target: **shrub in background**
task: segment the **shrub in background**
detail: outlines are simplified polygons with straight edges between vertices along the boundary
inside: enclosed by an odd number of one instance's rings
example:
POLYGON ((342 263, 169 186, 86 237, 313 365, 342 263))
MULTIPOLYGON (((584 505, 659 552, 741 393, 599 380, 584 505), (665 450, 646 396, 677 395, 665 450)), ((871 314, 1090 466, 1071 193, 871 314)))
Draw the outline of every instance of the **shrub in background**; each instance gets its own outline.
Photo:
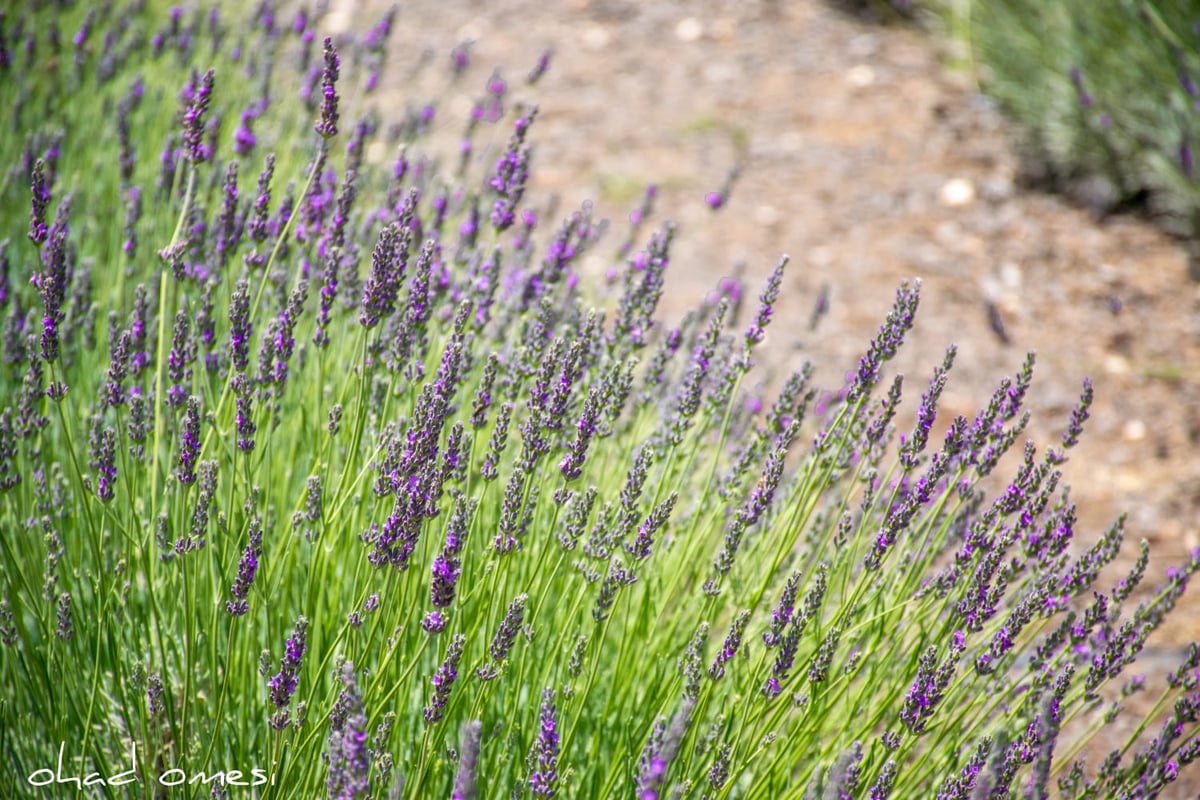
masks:
POLYGON ((1145 203, 1165 228, 1194 242, 1200 234, 1200 192, 1196 164, 1197 130, 1200 116, 1200 21, 1194 3, 1177 0, 1125 0, 1103 3, 1074 0, 1053 3, 938 0, 889 0, 890 8, 931 17, 963 49, 966 61, 984 91, 1017 121, 1030 176, 1067 192, 1099 212, 1145 203))
MULTIPOLYGON (((739 322, 736 286, 671 326, 655 316, 675 229, 643 235, 651 191, 616 259, 621 288, 610 298, 580 282, 579 262, 603 229, 586 207, 554 222, 525 195, 537 109, 517 98, 534 90, 488 79, 449 164, 423 156, 442 110, 432 103, 393 121, 358 112, 383 69, 392 14, 362 35, 324 39, 318 17, 260 6, 247 21, 228 22, 217 10, 153 11, 113 4, 93 8, 64 5, 5 14, 0 42, 4 128, 3 367, 0 418, 0 674, 0 793, 6 796, 390 797, 1043 797, 1154 796, 1197 756, 1197 648, 1161 683, 1127 669, 1200 566, 1198 553, 1154 589, 1139 588, 1149 552, 1119 581, 1101 573, 1121 549, 1121 522, 1090 544, 1074 541, 1075 512, 1058 471, 1088 416, 1090 385, 1054 447, 1026 446, 994 497, 984 487, 1026 427, 1032 355, 975 416, 933 425, 956 350, 932 369, 910 429, 896 432, 903 380, 884 369, 914 322, 919 286, 907 283, 844 387, 819 393, 807 365, 794 372, 767 406, 742 389, 782 288, 785 258, 739 322), (1148 715, 1122 727, 1124 745, 1090 764, 1081 753, 1098 730, 1123 723, 1121 700, 1136 692, 1153 698, 1148 715), (385 140, 401 153, 387 168, 365 161, 367 145, 385 140)), ((469 50, 457 48, 444 69, 469 75, 469 50)))

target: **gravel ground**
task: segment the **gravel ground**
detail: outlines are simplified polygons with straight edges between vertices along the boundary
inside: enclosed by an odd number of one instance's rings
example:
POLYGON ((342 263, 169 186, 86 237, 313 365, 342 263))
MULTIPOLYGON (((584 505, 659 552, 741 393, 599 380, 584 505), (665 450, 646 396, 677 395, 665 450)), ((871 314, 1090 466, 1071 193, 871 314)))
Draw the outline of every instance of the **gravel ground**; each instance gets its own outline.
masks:
MULTIPOLYGON (((669 218, 680 225, 666 289, 667 316, 679 316, 727 277, 743 274, 752 296, 783 252, 792 260, 764 359, 777 375, 811 359, 823 386, 837 387, 881 321, 900 280, 921 278, 923 300, 915 332, 895 363, 914 398, 951 341, 960 349, 938 419, 974 414, 1003 375, 1015 373, 1029 349, 1038 353, 1030 404, 1034 440, 1047 443, 1059 437, 1085 377, 1094 380, 1096 400, 1084 439, 1064 469, 1081 515, 1077 532, 1090 539, 1126 511, 1129 554, 1143 536, 1156 548, 1150 572, 1155 578, 1200 541, 1200 287, 1188 280, 1184 249, 1145 221, 1122 215, 1101 219, 1063 199, 1023 188, 1007 125, 964 76, 944 68, 930 40, 909 29, 872 26, 814 0, 557 0, 408 0, 401 4, 380 97, 389 113, 441 99, 437 121, 452 148, 473 101, 495 69, 509 82, 514 99, 539 103, 530 201, 537 208, 556 196, 555 220, 586 201, 614 227, 587 267, 602 276, 625 232, 625 220, 648 183, 660 187, 653 224, 669 218), (742 170, 727 206, 714 214, 704 202, 736 164, 742 170), (471 66, 458 82, 450 82, 449 51, 470 39, 471 66), (523 78, 547 46, 554 48, 549 73, 532 87, 523 78), (808 323, 821 290, 828 290, 830 312, 814 331, 808 323), (411 68, 427 50, 432 61, 414 76, 411 68)), ((386 9, 386 2, 336 3, 324 27, 365 27, 386 9)), ((1198 638, 1194 594, 1157 641, 1157 654, 1198 638)), ((476 156, 491 161, 511 130, 508 121, 484 131, 476 156)))

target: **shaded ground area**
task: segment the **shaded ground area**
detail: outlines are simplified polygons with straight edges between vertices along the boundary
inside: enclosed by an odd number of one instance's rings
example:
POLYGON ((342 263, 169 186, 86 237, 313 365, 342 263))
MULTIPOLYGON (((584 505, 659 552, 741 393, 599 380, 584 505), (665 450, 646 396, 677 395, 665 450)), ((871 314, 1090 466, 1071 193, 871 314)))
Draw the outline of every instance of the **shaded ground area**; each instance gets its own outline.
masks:
MULTIPOLYGON (((539 103, 530 201, 537 207, 553 194, 560 199, 552 223, 588 199, 614 226, 588 265, 602 276, 625 234, 625 220, 648 183, 660 186, 654 225, 669 217, 680 224, 666 289, 668 316, 676 317, 742 266, 752 295, 783 252, 793 257, 766 358, 778 375, 811 359, 822 385, 836 389, 881 321, 900 280, 919 277, 925 286, 916 331, 894 366, 906 376, 912 406, 947 343, 960 347, 939 420, 975 413, 1002 376, 1017 371, 1027 350, 1037 350, 1031 433, 1038 442, 1057 441, 1086 375, 1095 382, 1096 401, 1085 437, 1064 469, 1080 511, 1079 533, 1092 539, 1122 511, 1129 513, 1127 552, 1144 536, 1157 549, 1150 573, 1155 578, 1200 542, 1200 289, 1188 280, 1183 249, 1148 224, 1126 216, 1101 220, 1057 197, 1021 189, 1005 123, 987 101, 940 64, 930 42, 911 30, 868 26, 814 0, 705 0, 703 15, 683 0, 407 1, 397 17, 390 71, 381 84, 392 112, 444 97, 437 119, 451 145, 494 68, 510 83, 515 99, 539 103), (736 163, 743 168, 728 206, 714 214, 703 201, 736 163), (449 51, 470 39, 471 68, 452 84, 449 51), (554 48, 550 71, 533 87, 523 78, 547 45, 554 48), (809 329, 810 312, 823 285, 829 290, 830 312, 814 332, 809 329), (428 48, 433 62, 413 80, 409 69, 428 48)), ((1194 614, 1181 609, 1160 648, 1198 639, 1194 614)), ((478 156, 490 164, 511 130, 508 120, 479 136, 478 156)), ((342 13, 329 22, 364 27, 387 7, 372 0, 372 14, 342 13)))

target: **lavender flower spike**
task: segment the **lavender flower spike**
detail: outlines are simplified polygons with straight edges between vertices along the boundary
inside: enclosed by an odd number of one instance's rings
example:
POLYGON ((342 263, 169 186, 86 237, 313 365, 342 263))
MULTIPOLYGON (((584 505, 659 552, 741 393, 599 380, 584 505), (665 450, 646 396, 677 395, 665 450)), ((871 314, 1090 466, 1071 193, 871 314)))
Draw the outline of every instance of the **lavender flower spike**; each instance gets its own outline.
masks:
POLYGON ((1068 429, 1063 435, 1062 440, 1064 449, 1069 449, 1077 443, 1083 427, 1084 423, 1089 417, 1089 411, 1094 395, 1091 379, 1084 379, 1083 389, 1079 403, 1072 412, 1068 429))
POLYGON ((316 132, 325 139, 331 138, 337 134, 338 112, 338 104, 339 98, 336 91, 336 83, 339 77, 340 61, 338 55, 331 38, 327 37, 324 41, 324 68, 321 79, 323 96, 320 121, 315 125, 316 132))
POLYGON ((559 752, 559 737, 557 726, 554 689, 546 688, 544 692, 540 715, 540 728, 531 759, 538 767, 529 778, 533 797, 551 798, 555 796, 558 782, 557 759, 559 752))
POLYGON ((43 159, 38 159, 34 166, 31 185, 31 211, 29 231, 28 236, 31 241, 40 247, 47 240, 49 228, 46 223, 46 211, 51 198, 50 187, 50 181, 46 177, 46 167, 43 159))
POLYGON ((183 99, 188 103, 182 115, 183 141, 184 153, 191 162, 198 163, 205 161, 209 155, 208 150, 204 142, 205 128, 204 116, 211 100, 214 81, 214 70, 210 68, 198 82, 194 72, 190 84, 184 89, 183 99))
POLYGON ((443 718, 453 685, 458 675, 458 664, 463 652, 466 637, 462 634, 457 634, 449 646, 444 660, 432 679, 434 690, 429 702, 423 709, 423 715, 427 724, 435 724, 443 718))
POLYGON ((284 655, 281 660, 280 669, 268 682, 270 702, 279 710, 271 717, 271 727, 279 731, 288 724, 287 708, 297 688, 299 671, 302 665, 302 659, 307 649, 306 636, 308 621, 303 615, 297 619, 292 635, 287 641, 284 655))
POLYGON ((342 668, 340 678, 343 687, 339 693, 337 701, 339 711, 328 740, 328 751, 329 774, 327 784, 330 800, 363 800, 370 795, 369 773, 371 768, 371 758, 368 746, 367 718, 353 665, 348 662, 342 668))
POLYGON ((783 271, 789 261, 789 257, 784 255, 774 269, 760 298, 760 305, 754 322, 750 325, 745 334, 746 345, 753 345, 761 342, 765 334, 765 329, 772 315, 775 303, 779 295, 782 281, 783 271))
POLYGON ((183 424, 182 439, 176 475, 180 482, 188 486, 196 481, 196 464, 200 454, 201 445, 200 434, 200 416, 199 401, 196 396, 190 396, 187 401, 187 406, 183 424))
POLYGON ((246 614, 248 610, 247 597, 259 567, 259 560, 262 554, 262 540, 263 534, 261 517, 252 513, 249 529, 249 540, 239 563, 237 577, 230 591, 234 599, 226 602, 226 611, 233 616, 240 616, 246 614))
POLYGON ((515 209, 523 195, 528 174, 529 148, 524 146, 525 136, 536 115, 537 109, 535 105, 528 113, 516 120, 514 132, 507 148, 496 164, 495 174, 488 184, 498 195, 491 217, 491 222, 497 231, 504 231, 515 222, 515 209))
POLYGON ((451 800, 475 800, 476 794, 477 768, 482 726, 482 721, 474 720, 466 724, 463 731, 461 751, 459 759, 459 767, 457 772, 451 800))

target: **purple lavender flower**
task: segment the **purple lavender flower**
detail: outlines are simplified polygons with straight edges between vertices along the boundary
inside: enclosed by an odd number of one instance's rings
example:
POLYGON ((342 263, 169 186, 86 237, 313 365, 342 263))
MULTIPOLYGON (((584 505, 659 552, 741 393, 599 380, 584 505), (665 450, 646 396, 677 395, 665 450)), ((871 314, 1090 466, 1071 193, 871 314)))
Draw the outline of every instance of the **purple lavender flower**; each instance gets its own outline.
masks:
POLYGON ((675 227, 668 223, 662 231, 653 235, 645 252, 637 254, 629 263, 625 276, 625 285, 619 304, 614 334, 615 338, 628 340, 633 348, 643 347, 654 321, 654 314, 662 292, 664 275, 669 262, 669 250, 675 234, 675 227))
POLYGON ((445 544, 440 554, 435 558, 431 569, 432 575, 430 589, 432 605, 437 609, 444 609, 450 606, 454 600, 456 583, 461 574, 461 562, 457 557, 465 541, 467 530, 467 519, 474 505, 460 495, 455 502, 455 509, 447 529, 445 544))
POLYGON ((229 312, 230 324, 230 355, 233 368, 238 372, 245 372, 249 363, 249 351, 252 328, 250 312, 250 299, 248 281, 244 278, 239 278, 231 295, 229 312))
POLYGON ((721 188, 717 191, 707 193, 705 197, 706 204, 714 211, 718 210, 724 206, 728 201, 733 186, 740 174, 740 168, 734 167, 728 172, 725 180, 721 188))
POLYGON ((215 249, 218 263, 222 268, 227 264, 229 255, 236 247, 240 239, 241 231, 238 219, 238 162, 232 160, 227 167, 222 190, 222 209, 217 221, 215 249))
POLYGON ((189 394, 192 372, 189 365, 194 361, 196 354, 196 347, 190 336, 190 321, 186 312, 181 309, 177 313, 174 325, 172 345, 168 355, 167 374, 172 383, 166 397, 168 405, 173 408, 177 408, 185 402, 189 394))
POLYGON ((470 48, 474 42, 467 40, 462 42, 453 48, 450 53, 454 75, 456 78, 464 72, 469 67, 470 61, 470 48))
POLYGON ((127 373, 132 337, 127 329, 121 334, 112 350, 112 355, 105 382, 101 389, 101 407, 117 407, 125 404, 125 393, 122 383, 127 373))
POLYGON ((879 379, 882 365, 894 356, 908 331, 912 327, 919 302, 920 281, 915 281, 911 286, 907 283, 902 283, 897 292, 896 299, 891 310, 876 336, 869 345, 867 353, 861 358, 856 376, 846 395, 848 402, 854 402, 866 395, 879 379))
POLYGON ((56 213, 55 221, 48 233, 48 243, 41 251, 41 270, 35 273, 31 282, 41 296, 43 307, 41 346, 42 359, 48 363, 56 361, 59 354, 59 329, 65 317, 63 306, 72 269, 70 249, 68 245, 70 198, 65 196, 60 203, 56 213))
POLYGON ((778 602, 772 612, 772 620, 768 631, 763 633, 764 644, 769 648, 779 645, 782 641, 782 634, 791 621, 795 606, 795 602, 800 588, 801 576, 800 571, 794 571, 785 583, 778 602))
POLYGON ((247 453, 252 452, 255 446, 255 435, 257 426, 253 419, 252 404, 252 383, 243 371, 235 374, 230 384, 235 396, 236 410, 236 423, 237 447, 240 452, 247 453))
POLYGON ((181 444, 176 473, 177 478, 182 484, 190 485, 196 481, 195 467, 200 454, 201 445, 200 436, 200 413, 199 400, 196 396, 192 396, 187 399, 187 404, 181 434, 181 444))
POLYGON ((554 689, 546 688, 543 693, 543 698, 539 717, 540 727, 531 758, 536 767, 529 780, 533 797, 553 798, 556 794, 558 778, 557 767, 557 760, 559 752, 559 737, 557 726, 554 689))
POLYGON ((18 461, 20 454, 20 446, 12 410, 6 407, 0 413, 0 491, 7 491, 20 484, 22 477, 18 461))
POLYGON ((233 600, 226 602, 226 611, 233 616, 242 616, 248 612, 248 593, 257 574, 262 553, 262 518, 251 510, 248 541, 239 562, 237 576, 230 590, 233 600))
POLYGON ((582 475, 582 467, 591 441, 597 430, 597 424, 603 400, 602 387, 594 384, 586 397, 580 418, 576 425, 576 432, 568 454, 564 456, 559 466, 565 480, 570 481, 577 479, 582 475))
POLYGON ((59 640, 69 640, 73 635, 73 624, 71 606, 71 597, 70 593, 61 593, 57 599, 57 624, 56 635, 59 640))
POLYGON ((176 555, 181 555, 203 548, 206 544, 208 524, 211 510, 215 500, 217 485, 217 462, 213 460, 204 460, 198 466, 198 495, 188 532, 176 541, 174 547, 176 555))
POLYGON ((50 185, 51 181, 46 177, 46 166, 43 159, 38 159, 34 165, 31 184, 31 211, 28 238, 38 246, 43 245, 47 240, 49 229, 46 223, 46 211, 51 198, 50 185))
POLYGON ((339 676, 342 686, 336 702, 341 712, 332 729, 327 741, 328 751, 329 776, 326 783, 330 800, 363 800, 370 795, 369 775, 372 761, 368 744, 367 717, 353 664, 348 662, 343 665, 339 676))
POLYGON ((259 114, 259 104, 255 103, 247 107, 241 114, 239 120, 239 125, 234 134, 234 149, 236 154, 240 156, 250 155, 257 143, 257 138, 253 131, 252 125, 259 114))
POLYGON ((715 310, 702 339, 694 350, 691 364, 675 400, 675 408, 670 417, 665 435, 665 443, 669 446, 674 447, 681 443, 685 434, 700 406, 704 380, 710 371, 711 362, 728 308, 728 301, 723 298, 715 310))
POLYGON ((477 673, 481 679, 487 680, 498 675, 499 666, 506 661, 524 620, 525 606, 529 596, 521 593, 510 603, 489 647, 489 653, 494 663, 490 666, 478 668, 477 673))
POLYGON ((636 536, 633 542, 626 545, 626 549, 634 559, 647 559, 651 554, 656 534, 664 527, 672 512, 678 497, 677 492, 673 491, 665 499, 658 504, 638 527, 636 536))
POLYGON ((269 208, 271 197, 271 184, 273 177, 275 158, 274 153, 269 153, 266 158, 264 168, 258 179, 256 199, 246 223, 246 233, 250 239, 257 243, 265 241, 268 235, 269 208))
POLYGON ((184 102, 184 108, 181 116, 182 138, 185 156, 193 163, 197 164, 207 160, 210 154, 204 140, 206 130, 204 116, 210 104, 214 82, 214 69, 209 69, 201 78, 194 71, 190 81, 181 94, 181 98, 184 102))
POLYGON ((101 501, 107 503, 114 498, 114 487, 117 477, 117 470, 115 461, 116 441, 116 432, 111 428, 105 427, 101 435, 101 441, 98 456, 98 471, 97 494, 101 501))
POLYGON ((874 784, 872 785, 869 800, 889 800, 893 784, 898 771, 898 767, 895 759, 888 759, 883 766, 874 784))
POLYGON ((428 704, 423 708, 423 716, 427 724, 434 724, 442 720, 450 695, 453 685, 457 679, 458 673, 458 665, 464 649, 466 638, 463 634, 456 634, 447 649, 446 657, 431 680, 434 688, 428 704))
POLYGON ((1072 67, 1069 71, 1069 78, 1075 89, 1077 94, 1079 103, 1082 108, 1088 108, 1092 106, 1094 102, 1092 97, 1084 87, 1081 70, 1077 67, 1072 67))
POLYGON ((137 253, 137 236, 136 227, 142 213, 141 190, 136 186, 130 186, 126 194, 126 214, 124 226, 124 234, 122 249, 126 256, 132 259, 137 253))
POLYGON ((552 49, 548 48, 542 52, 534 66, 526 77, 527 84, 532 85, 536 83, 545 73, 548 69, 551 57, 553 53, 552 49))
POLYGON ((657 800, 661 789, 666 779, 667 770, 677 755, 681 743, 687 730, 695 703, 693 699, 685 698, 671 719, 670 726, 664 725, 661 719, 657 722, 639 758, 636 780, 639 800, 657 800))
POLYGON ((899 453, 900 464, 907 470, 916 466, 918 456, 925 446, 936 415, 936 407, 946 382, 948 371, 952 367, 957 351, 955 345, 947 349, 942 365, 935 369, 928 388, 924 394, 917 412, 917 421, 910 438, 902 442, 899 453))
POLYGON ((303 657, 307 649, 306 636, 308 621, 305 616, 299 616, 292 633, 286 643, 285 652, 281 660, 279 671, 268 681, 269 701, 279 710, 271 717, 271 725, 275 730, 280 730, 287 726, 289 719, 287 709, 296 690, 303 657))
POLYGON ((488 184, 498 195, 491 217, 491 222, 497 231, 504 231, 515 222, 515 209, 524 194, 525 184, 528 176, 529 148, 524 146, 526 134, 537 113, 537 107, 533 106, 527 114, 516 120, 514 132, 505 151, 497 162, 494 174, 488 184))
POLYGON ((482 728, 482 721, 474 720, 464 725, 459 763, 452 794, 450 800, 476 800, 477 768, 482 728))
POLYGON ((750 611, 743 610, 738 613, 731 625, 730 630, 723 644, 722 650, 713 662, 708 671, 709 676, 713 681, 717 681, 724 677, 726 670, 724 665, 733 659, 739 650, 744 632, 750 618, 750 611))
POLYGON ((1085 422, 1089 416, 1089 411, 1094 395, 1091 379, 1085 379, 1083 383, 1083 391, 1079 402, 1072 412, 1070 421, 1067 431, 1061 436, 1064 449, 1072 448, 1077 443, 1085 422))
MULTIPOLYGON (((399 221, 387 226, 381 231, 372 256, 372 269, 363 292, 362 309, 359 319, 364 328, 373 328, 384 318, 390 316, 393 312, 406 267, 411 235, 408 226, 399 221)), ((415 200, 415 192, 409 196, 415 200)))
POLYGON ((916 678, 906 696, 900 719, 913 735, 920 735, 925 731, 927 723, 934 713, 953 677, 963 645, 956 640, 951 646, 947 656, 940 664, 937 659, 937 645, 932 645, 920 656, 916 678))
POLYGON ((315 127, 316 132, 326 140, 338 134, 338 96, 336 92, 336 83, 339 77, 340 61, 338 55, 331 38, 327 37, 324 41, 324 67, 321 78, 322 93, 321 116, 315 127))
POLYGON ((773 313, 774 305, 778 298, 782 282, 783 271, 789 261, 788 257, 784 256, 774 269, 760 297, 760 303, 756 318, 745 333, 745 340, 748 346, 752 346, 761 342, 765 334, 765 329, 773 313))

